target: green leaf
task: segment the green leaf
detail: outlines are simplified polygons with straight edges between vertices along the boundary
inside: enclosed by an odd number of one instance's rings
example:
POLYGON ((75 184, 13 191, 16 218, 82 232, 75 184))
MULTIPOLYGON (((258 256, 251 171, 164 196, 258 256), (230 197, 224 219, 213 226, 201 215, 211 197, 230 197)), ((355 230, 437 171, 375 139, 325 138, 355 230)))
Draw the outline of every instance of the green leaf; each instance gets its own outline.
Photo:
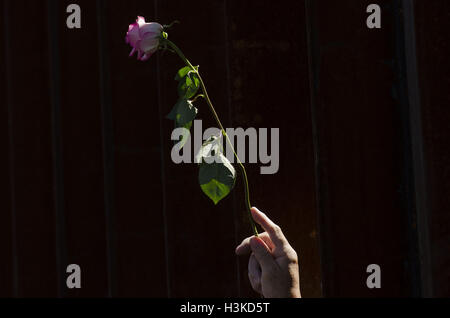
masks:
POLYGON ((219 153, 215 162, 209 163, 202 162, 200 165, 199 176, 199 182, 202 190, 217 206, 217 203, 228 195, 234 186, 236 176, 234 168, 225 156, 221 153, 219 153))
POLYGON ((193 97, 196 94, 200 87, 200 81, 196 73, 186 73, 188 74, 181 79, 180 80, 178 86, 178 93, 180 98, 188 99, 193 97))
POLYGON ((167 118, 175 121, 176 123, 176 127, 182 127, 186 124, 193 121, 198 113, 198 108, 194 107, 191 101, 186 99, 180 99, 175 105, 172 110, 167 116, 167 118))
POLYGON ((223 153, 223 148, 221 143, 222 141, 222 133, 221 133, 217 136, 212 136, 206 141, 205 141, 197 154, 195 158, 195 162, 198 163, 202 163, 204 158, 207 163, 211 163, 215 158, 216 155, 223 153))
POLYGON ((193 106, 192 101, 184 99, 180 99, 175 105, 172 110, 167 116, 168 119, 174 120, 175 128, 183 127, 188 130, 182 135, 178 141, 175 141, 175 143, 180 143, 180 150, 185 145, 189 137, 190 133, 190 129, 192 125, 192 122, 195 118, 198 112, 197 108, 193 106))
POLYGON ((188 66, 181 68, 177 73, 175 79, 177 81, 179 81, 185 77, 189 72, 189 71, 193 70, 188 66))
POLYGON ((195 66, 193 70, 190 66, 186 66, 177 71, 175 78, 179 83, 178 88, 179 97, 187 99, 191 98, 195 95, 198 90, 200 86, 200 81, 196 73, 198 70, 198 66, 195 66))
MULTIPOLYGON (((177 71, 175 78, 176 81, 180 81, 182 79, 186 76, 192 71, 193 72, 192 68, 188 66, 186 66, 177 71)), ((198 71, 199 66, 193 66, 196 71, 198 71)))

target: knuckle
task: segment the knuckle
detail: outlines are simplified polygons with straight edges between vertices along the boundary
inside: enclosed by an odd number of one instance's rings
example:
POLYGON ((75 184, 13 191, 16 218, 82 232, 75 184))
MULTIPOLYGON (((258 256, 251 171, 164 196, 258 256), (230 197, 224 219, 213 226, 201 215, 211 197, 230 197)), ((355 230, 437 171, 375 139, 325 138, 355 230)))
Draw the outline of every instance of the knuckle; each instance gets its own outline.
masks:
POLYGON ((280 236, 282 234, 282 230, 281 230, 280 226, 279 226, 275 224, 274 224, 272 228, 273 233, 277 235, 278 236, 280 236))
POLYGON ((245 239, 241 242, 239 246, 243 247, 249 245, 250 240, 248 238, 246 239, 245 239))
POLYGON ((298 260, 297 256, 291 256, 290 259, 289 259, 292 264, 298 264, 298 260))
POLYGON ((295 250, 290 247, 290 248, 287 249, 286 253, 287 259, 288 259, 290 263, 298 264, 298 256, 295 250))

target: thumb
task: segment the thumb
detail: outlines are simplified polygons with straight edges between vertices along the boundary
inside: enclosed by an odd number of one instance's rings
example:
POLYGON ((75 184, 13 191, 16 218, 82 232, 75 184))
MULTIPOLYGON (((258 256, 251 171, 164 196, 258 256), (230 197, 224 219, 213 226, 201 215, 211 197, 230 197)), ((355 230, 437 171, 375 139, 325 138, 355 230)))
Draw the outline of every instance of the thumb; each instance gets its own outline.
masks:
POLYGON ((250 246, 253 253, 255 257, 260 265, 262 270, 267 270, 271 268, 275 265, 275 262, 271 253, 269 249, 265 243, 261 239, 257 237, 253 237, 250 241, 250 246))

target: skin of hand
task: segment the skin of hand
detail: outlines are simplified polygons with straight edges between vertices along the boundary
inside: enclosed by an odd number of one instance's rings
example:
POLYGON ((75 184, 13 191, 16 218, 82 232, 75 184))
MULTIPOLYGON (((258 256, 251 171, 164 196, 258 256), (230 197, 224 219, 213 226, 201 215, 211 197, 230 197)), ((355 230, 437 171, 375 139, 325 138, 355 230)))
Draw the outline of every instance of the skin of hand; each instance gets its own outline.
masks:
POLYGON ((236 249, 236 255, 243 255, 250 254, 248 266, 248 274, 251 285, 254 290, 266 298, 301 298, 300 288, 298 259, 297 254, 285 237, 280 227, 274 223, 263 213, 256 208, 251 208, 253 219, 266 231, 257 237, 253 236, 245 239, 242 242, 236 249))

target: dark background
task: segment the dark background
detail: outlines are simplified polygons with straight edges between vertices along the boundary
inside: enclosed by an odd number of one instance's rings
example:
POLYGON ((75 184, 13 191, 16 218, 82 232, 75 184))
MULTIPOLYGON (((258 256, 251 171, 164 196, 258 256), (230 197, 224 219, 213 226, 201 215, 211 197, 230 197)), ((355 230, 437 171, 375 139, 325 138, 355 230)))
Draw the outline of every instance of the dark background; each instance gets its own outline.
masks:
MULTIPOLYGON (((0 146, 2 150, 0 158, 0 296, 7 297, 131 297, 254 297, 245 272, 247 259, 234 256, 234 247, 251 232, 245 213, 241 178, 230 196, 216 206, 199 190, 196 165, 174 165, 170 158, 172 123, 164 118, 176 100, 175 71, 183 65, 174 54, 156 55, 145 63, 127 58, 130 48, 123 42, 128 26, 139 15, 166 25, 176 19, 181 20, 168 34, 194 64, 199 64, 215 106, 226 127, 280 127, 280 169, 276 175, 260 175, 258 164, 247 164, 252 204, 266 212, 283 230, 300 257, 302 293, 305 297, 380 296, 450 296, 450 194, 449 73, 450 2, 442 0, 340 1, 327 0, 281 1, 252 0, 138 1, 77 0, 82 9, 82 29, 66 28, 66 7, 74 1, 0 0, 0 146), (66 266, 73 263, 82 266, 82 289, 68 290, 65 286, 66 266), (366 28, 366 6, 374 2, 382 6, 382 29, 366 28), (382 289, 370 290, 366 286, 368 264, 380 264, 382 289)), ((215 125, 203 101, 198 105, 204 128, 215 125)))

